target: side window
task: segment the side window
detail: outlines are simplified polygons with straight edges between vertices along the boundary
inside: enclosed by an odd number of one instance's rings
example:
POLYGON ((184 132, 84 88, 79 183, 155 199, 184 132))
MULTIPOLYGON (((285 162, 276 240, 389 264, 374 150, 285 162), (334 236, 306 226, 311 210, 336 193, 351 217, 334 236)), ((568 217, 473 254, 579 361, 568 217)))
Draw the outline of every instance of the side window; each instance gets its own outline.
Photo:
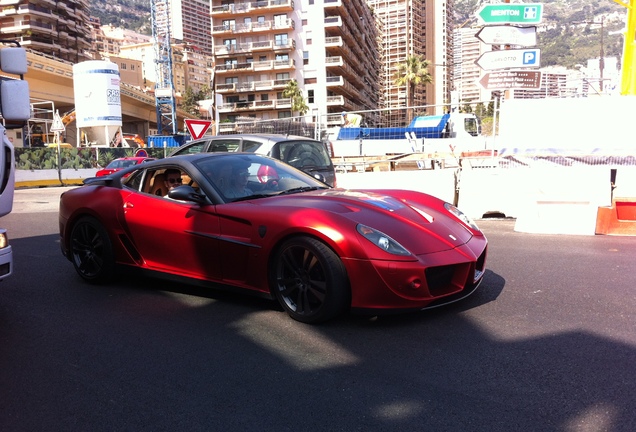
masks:
POLYGON ((178 155, 193 154, 202 152, 205 146, 206 142, 202 141, 195 144, 189 145, 186 146, 178 150, 173 154, 174 156, 178 155))
POLYGON ((243 147, 242 151, 245 152, 249 152, 254 153, 262 144, 259 142, 247 140, 243 140, 243 147))
POLYGON ((240 140, 238 139, 212 139, 207 152, 235 152, 239 149, 240 140))
POLYGON ((302 168, 308 166, 314 166, 323 167, 329 165, 329 157, 321 142, 307 141, 294 141, 296 142, 281 143, 280 150, 281 156, 281 160, 297 168, 302 168))
POLYGON ((123 179, 123 183, 125 187, 135 190, 140 191, 142 183, 143 178, 144 170, 138 170, 127 177, 127 178, 123 179))

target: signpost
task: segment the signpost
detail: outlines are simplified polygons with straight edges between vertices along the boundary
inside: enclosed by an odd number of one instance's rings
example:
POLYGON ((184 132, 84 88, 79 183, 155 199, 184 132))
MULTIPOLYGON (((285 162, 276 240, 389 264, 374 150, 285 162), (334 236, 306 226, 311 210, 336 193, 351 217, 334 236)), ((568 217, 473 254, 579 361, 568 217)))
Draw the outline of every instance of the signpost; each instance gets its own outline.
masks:
POLYGON ((487 4, 482 6, 477 13, 477 17, 484 25, 493 24, 536 24, 540 23, 542 16, 543 4, 525 4, 527 3, 515 4, 505 3, 503 4, 487 4))
POLYGON ((490 51, 483 53, 475 62, 480 68, 487 71, 491 70, 515 68, 536 68, 540 67, 540 50, 535 48, 530 49, 516 49, 508 50, 490 51))
POLYGON ((489 72, 483 75, 479 82, 486 90, 526 89, 536 89, 540 88, 541 80, 541 72, 537 71, 509 70, 510 71, 489 72))
POLYGON ((482 27, 475 36, 484 43, 494 45, 514 45, 524 47, 531 47, 536 45, 537 41, 536 30, 536 26, 523 27, 504 25, 482 27))
POLYGON ((188 130, 190 134, 194 140, 201 138, 206 132, 211 125, 212 121, 207 120, 185 119, 184 121, 188 130))

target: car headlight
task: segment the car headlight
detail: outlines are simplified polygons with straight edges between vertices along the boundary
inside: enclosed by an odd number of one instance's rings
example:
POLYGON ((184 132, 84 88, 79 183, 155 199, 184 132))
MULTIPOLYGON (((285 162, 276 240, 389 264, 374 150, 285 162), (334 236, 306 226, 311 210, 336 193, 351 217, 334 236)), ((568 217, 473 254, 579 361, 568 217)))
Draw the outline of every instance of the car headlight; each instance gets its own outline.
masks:
POLYGON ((0 249, 3 249, 9 246, 9 240, 7 235, 5 231, 3 230, 1 231, 0 232, 0 249))
POLYGON ((446 209, 448 211, 465 224, 471 228, 477 231, 481 231, 474 221, 469 217, 462 212, 455 206, 449 203, 445 203, 444 206, 446 209))
POLYGON ((357 230, 362 236, 381 249, 391 254, 405 256, 411 255, 404 247, 387 235, 382 232, 361 224, 357 224, 357 230))

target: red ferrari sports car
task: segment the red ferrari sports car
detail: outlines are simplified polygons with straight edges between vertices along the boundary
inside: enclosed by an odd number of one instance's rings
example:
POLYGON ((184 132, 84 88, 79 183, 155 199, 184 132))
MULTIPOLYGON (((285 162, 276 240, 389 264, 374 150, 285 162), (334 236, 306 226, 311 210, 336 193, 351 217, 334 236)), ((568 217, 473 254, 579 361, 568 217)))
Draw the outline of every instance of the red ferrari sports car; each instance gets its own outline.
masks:
POLYGON ((155 160, 155 158, 145 157, 124 157, 115 159, 109 163, 106 167, 96 172, 96 176, 100 177, 108 175, 120 170, 148 161, 155 160))
POLYGON ((458 300, 472 293, 484 277, 488 240, 475 224, 454 206, 426 194, 404 190, 356 190, 334 189, 314 178, 276 159, 249 153, 204 153, 163 159, 138 165, 104 177, 86 179, 84 185, 65 192, 60 199, 59 219, 62 251, 82 278, 90 282, 104 282, 123 267, 139 269, 157 276, 178 277, 215 288, 229 288, 277 299, 291 317, 302 322, 315 323, 333 318, 349 310, 379 313, 392 311, 425 309, 458 300), (270 173, 266 179, 257 174, 264 170, 270 173))

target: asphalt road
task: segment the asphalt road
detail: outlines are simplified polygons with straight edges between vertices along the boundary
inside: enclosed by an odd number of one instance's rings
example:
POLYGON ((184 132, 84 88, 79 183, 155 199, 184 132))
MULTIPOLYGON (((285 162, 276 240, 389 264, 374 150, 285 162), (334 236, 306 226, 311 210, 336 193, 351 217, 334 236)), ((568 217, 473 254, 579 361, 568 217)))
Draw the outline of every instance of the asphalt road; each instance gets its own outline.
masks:
POLYGON ((636 305, 634 267, 636 237, 534 235, 514 232, 512 220, 478 220, 490 241, 488 271, 479 292, 463 302, 428 312, 375 318, 347 316, 321 326, 309 326, 293 321, 270 302, 152 280, 131 280, 97 288, 83 283, 59 251, 56 210, 60 188, 16 191, 14 213, 0 219, 0 225, 9 229, 16 263, 14 276, 0 284, 0 431, 552 431, 636 431, 636 305))

